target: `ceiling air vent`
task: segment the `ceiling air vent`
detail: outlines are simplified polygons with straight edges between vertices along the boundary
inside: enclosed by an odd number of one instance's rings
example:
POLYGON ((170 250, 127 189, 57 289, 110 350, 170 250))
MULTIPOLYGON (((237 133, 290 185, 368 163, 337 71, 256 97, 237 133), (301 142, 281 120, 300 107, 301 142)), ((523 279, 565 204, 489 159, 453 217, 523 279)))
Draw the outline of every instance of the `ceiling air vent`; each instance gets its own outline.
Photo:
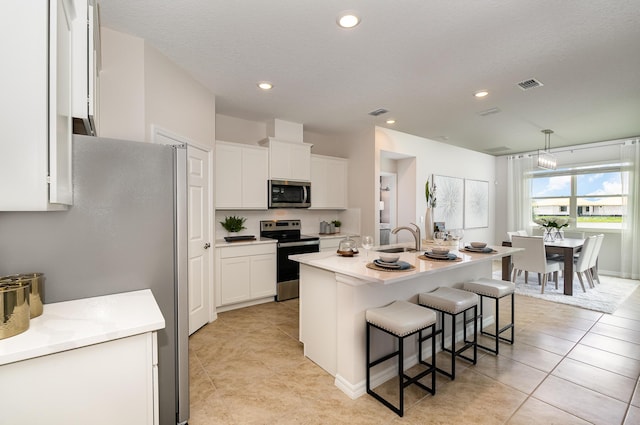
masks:
POLYGON ((370 114, 368 115, 377 116, 384 114, 388 112, 389 111, 383 108, 379 108, 379 109, 374 110, 368 113, 370 114))
POLYGON ((531 79, 525 80, 518 83, 518 86, 524 91, 534 88, 543 86, 543 84, 535 79, 531 79))
POLYGON ((499 108, 495 107, 493 108, 488 109, 481 111, 480 111, 477 113, 481 116, 485 116, 498 113, 501 111, 499 108))

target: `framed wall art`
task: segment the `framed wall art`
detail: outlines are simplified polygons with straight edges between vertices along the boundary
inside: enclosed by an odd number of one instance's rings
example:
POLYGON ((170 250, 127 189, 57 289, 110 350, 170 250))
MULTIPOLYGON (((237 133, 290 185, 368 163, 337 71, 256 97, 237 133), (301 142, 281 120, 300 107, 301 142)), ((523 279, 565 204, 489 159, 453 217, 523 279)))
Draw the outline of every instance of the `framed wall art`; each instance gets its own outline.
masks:
POLYGON ((474 180, 470 179, 465 179, 464 212, 464 217, 465 229, 488 227, 489 189, 489 185, 487 181, 474 180))
POLYGON ((464 180, 460 178, 434 175, 436 205, 434 209, 434 222, 444 222, 447 229, 463 229, 463 202, 464 180))

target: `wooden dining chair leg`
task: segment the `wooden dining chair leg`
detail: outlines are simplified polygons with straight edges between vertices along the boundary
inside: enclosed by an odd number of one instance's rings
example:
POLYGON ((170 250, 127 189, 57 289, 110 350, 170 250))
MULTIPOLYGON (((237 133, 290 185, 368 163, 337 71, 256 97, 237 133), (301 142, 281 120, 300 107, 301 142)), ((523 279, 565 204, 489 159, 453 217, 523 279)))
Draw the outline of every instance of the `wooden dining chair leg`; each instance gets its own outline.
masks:
POLYGON ((586 292, 586 289, 583 280, 582 274, 579 272, 575 273, 577 274, 580 284, 583 290, 583 292, 586 292))
POLYGON ((548 277, 546 273, 544 273, 542 278, 541 285, 541 294, 544 294, 544 290, 548 280, 548 277))

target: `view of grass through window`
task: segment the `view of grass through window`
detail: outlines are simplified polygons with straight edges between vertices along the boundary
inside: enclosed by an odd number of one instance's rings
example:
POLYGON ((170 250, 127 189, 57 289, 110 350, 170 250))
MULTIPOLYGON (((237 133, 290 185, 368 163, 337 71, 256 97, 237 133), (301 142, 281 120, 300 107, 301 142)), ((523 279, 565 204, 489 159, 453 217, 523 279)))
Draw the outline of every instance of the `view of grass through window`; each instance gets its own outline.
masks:
POLYGON ((609 167, 605 170, 568 170, 534 174, 531 179, 531 221, 542 218, 564 217, 569 219, 571 228, 599 228, 620 229, 626 201, 626 195, 623 191, 623 180, 627 174, 616 167, 609 167))

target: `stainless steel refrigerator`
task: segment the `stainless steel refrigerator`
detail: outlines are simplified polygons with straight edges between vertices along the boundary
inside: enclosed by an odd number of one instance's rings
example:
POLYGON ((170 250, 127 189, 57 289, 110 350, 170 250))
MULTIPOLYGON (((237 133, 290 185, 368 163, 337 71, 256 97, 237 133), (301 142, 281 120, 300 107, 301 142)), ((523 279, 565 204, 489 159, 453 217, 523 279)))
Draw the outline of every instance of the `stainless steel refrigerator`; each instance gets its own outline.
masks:
MULTIPOLYGON (((37 271, 45 273, 44 302, 49 303, 150 288, 165 318, 166 328, 158 332, 159 368, 160 425, 185 424, 189 416, 188 371, 188 305, 187 282, 186 148, 180 147, 80 136, 73 136, 74 204, 67 211, 47 212, 0 212, 0 275, 37 271)), ((126 424, 126 411, 122 421, 126 424)))

